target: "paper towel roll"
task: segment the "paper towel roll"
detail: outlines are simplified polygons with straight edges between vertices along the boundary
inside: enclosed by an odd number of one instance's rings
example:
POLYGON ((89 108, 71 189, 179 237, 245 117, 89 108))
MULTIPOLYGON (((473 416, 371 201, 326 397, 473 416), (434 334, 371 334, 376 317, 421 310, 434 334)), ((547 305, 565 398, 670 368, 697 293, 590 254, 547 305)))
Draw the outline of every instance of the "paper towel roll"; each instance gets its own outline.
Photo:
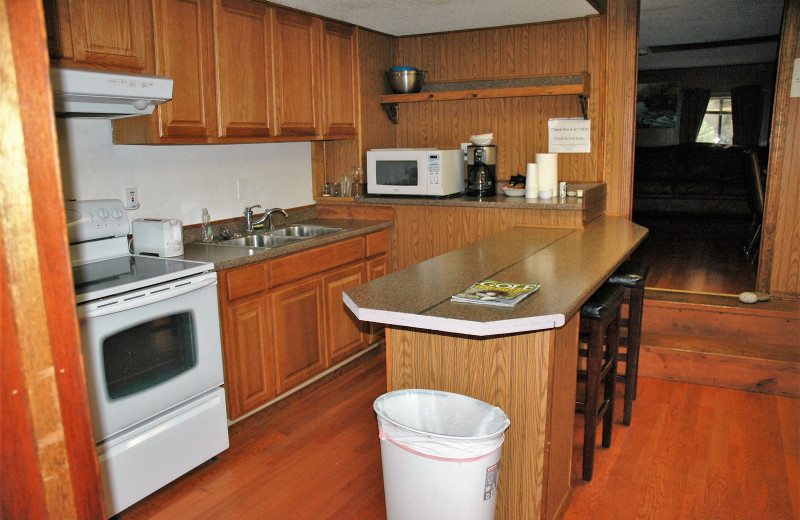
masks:
POLYGON ((535 153, 538 176, 539 191, 549 189, 554 193, 558 193, 558 188, 557 153, 535 153))
POLYGON ((537 198, 538 194, 538 178, 537 165, 534 163, 528 163, 526 169, 525 196, 525 198, 537 198))

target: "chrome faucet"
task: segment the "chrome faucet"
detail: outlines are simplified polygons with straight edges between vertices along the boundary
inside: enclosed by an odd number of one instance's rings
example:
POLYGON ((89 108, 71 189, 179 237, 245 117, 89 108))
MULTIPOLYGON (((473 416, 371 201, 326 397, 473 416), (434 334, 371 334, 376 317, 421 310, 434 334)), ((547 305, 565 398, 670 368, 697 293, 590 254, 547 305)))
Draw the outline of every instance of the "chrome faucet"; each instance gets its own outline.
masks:
POLYGON ((280 212, 284 217, 288 218, 288 214, 281 208, 273 208, 266 211, 259 219, 254 222, 252 221, 253 213, 252 209, 261 208, 261 205, 255 205, 250 207, 245 207, 244 213, 245 223, 245 232, 252 232, 254 226, 263 223, 265 220, 268 221, 268 230, 273 230, 274 228, 272 217, 273 213, 280 212))

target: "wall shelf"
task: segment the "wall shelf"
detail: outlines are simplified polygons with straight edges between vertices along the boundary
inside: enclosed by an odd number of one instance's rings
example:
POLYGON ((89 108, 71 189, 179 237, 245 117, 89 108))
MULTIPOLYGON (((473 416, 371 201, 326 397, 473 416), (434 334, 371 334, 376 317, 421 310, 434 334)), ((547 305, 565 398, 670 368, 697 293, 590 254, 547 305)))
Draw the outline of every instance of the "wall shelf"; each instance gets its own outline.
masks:
POLYGON ((425 83, 424 92, 409 94, 393 94, 379 96, 379 100, 388 117, 397 125, 398 104, 405 103, 498 98, 567 95, 578 95, 584 117, 586 117, 586 101, 590 93, 591 81, 589 72, 534 76, 516 78, 472 81, 466 82, 435 82, 425 83))

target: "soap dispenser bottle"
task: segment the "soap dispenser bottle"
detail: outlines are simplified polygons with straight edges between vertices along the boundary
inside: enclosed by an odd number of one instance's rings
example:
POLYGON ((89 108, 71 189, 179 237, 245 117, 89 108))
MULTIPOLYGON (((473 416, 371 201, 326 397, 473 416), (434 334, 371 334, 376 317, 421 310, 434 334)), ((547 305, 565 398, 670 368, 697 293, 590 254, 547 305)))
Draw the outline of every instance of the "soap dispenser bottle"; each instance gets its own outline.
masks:
POLYGON ((211 220, 207 208, 203 208, 202 211, 201 222, 202 220, 202 238, 203 242, 209 242, 213 240, 213 231, 210 224, 211 220))

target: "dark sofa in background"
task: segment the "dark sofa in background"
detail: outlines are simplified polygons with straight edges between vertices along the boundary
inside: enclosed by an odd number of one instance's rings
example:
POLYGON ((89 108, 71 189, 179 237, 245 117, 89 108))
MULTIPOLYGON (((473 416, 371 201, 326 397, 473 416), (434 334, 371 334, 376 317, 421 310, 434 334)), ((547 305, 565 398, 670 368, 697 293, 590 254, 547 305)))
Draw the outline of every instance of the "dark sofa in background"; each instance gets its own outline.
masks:
MULTIPOLYGON (((753 175, 754 166, 760 163, 753 158, 764 154, 765 150, 756 150, 740 146, 697 143, 692 144, 657 147, 639 147, 635 149, 633 212, 642 215, 693 215, 713 217, 751 217, 753 213, 748 207, 745 188, 747 175, 753 175)), ((763 160, 760 169, 766 164, 763 160)))

